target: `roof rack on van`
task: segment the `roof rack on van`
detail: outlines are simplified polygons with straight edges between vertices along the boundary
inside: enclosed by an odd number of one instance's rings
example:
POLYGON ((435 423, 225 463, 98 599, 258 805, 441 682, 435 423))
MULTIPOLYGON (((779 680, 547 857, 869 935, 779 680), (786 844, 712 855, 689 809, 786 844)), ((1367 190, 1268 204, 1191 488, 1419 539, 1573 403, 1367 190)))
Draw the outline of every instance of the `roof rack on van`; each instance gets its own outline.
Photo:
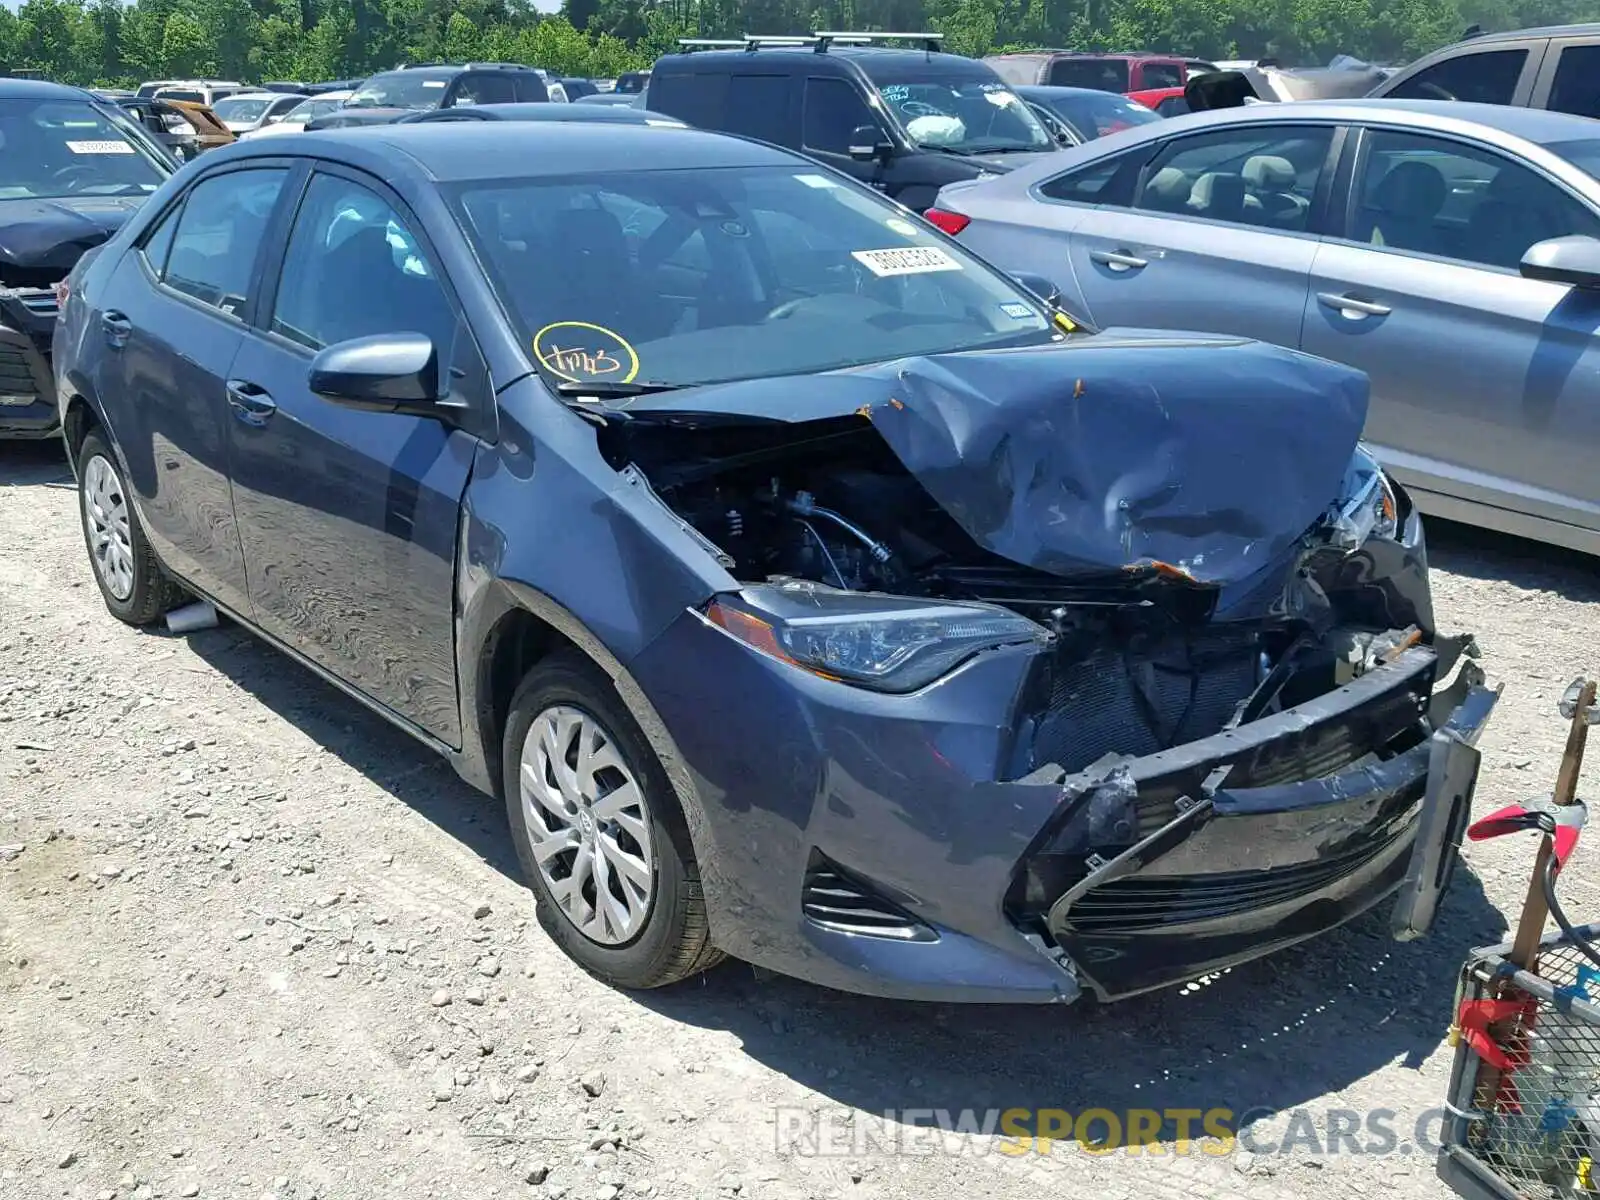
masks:
POLYGON ((488 69, 532 70, 536 69, 520 63, 494 62, 420 62, 416 63, 404 63, 392 69, 402 70, 432 68, 488 69))
POLYGON ((938 32, 874 32, 862 33, 838 31, 820 31, 814 34, 818 52, 824 52, 829 44, 835 42, 846 44, 871 44, 877 42, 909 41, 922 43, 924 49, 930 52, 938 52, 942 47, 944 35, 938 32))
POLYGON ((753 52, 764 46, 786 48, 810 47, 815 53, 825 53, 831 45, 856 46, 882 42, 907 41, 921 42, 930 53, 942 49, 943 34, 935 32, 920 33, 820 31, 809 35, 770 35, 748 34, 736 39, 700 38, 680 38, 677 43, 684 54, 701 49, 742 49, 753 52))

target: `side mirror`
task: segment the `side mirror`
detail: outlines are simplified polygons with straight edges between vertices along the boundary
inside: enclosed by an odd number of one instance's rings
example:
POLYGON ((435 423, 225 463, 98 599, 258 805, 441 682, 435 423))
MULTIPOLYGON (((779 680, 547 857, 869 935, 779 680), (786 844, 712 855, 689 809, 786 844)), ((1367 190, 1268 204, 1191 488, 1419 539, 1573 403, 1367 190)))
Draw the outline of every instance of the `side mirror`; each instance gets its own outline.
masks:
POLYGON ((1526 251, 1520 262, 1520 273, 1525 278, 1561 284, 1587 290, 1600 288, 1600 240, 1585 236, 1575 235, 1550 239, 1536 243, 1526 251))
POLYGON ((1010 278, 1020 286, 1037 297, 1053 309, 1059 307, 1061 297, 1060 290, 1047 278, 1037 274, 1025 272, 1010 272, 1010 278))
POLYGON ((855 128, 851 135, 848 147, 849 156, 856 161, 865 162, 886 160, 893 154, 894 145, 876 125, 863 125, 855 128))
POLYGON ((417 333, 391 333, 353 339, 327 347, 314 358, 308 372, 308 387, 313 393, 350 408, 366 411, 439 416, 440 372, 437 350, 431 338, 417 333))

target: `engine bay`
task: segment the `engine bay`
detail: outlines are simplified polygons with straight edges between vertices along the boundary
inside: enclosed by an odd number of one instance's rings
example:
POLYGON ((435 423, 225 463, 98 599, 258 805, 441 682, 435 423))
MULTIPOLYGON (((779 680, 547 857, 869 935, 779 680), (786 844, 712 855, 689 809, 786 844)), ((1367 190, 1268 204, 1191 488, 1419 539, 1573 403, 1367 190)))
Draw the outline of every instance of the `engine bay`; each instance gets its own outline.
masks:
POLYGON ((810 580, 836 589, 992 604, 1020 613, 1054 635, 1022 702, 1029 715, 1012 769, 1018 776, 1047 763, 1075 772, 1109 753, 1148 754, 1194 740, 1331 690, 1371 661, 1370 641, 1385 632, 1383 623, 1366 628, 1325 599, 1344 553, 1321 555, 1309 530, 1305 552, 1285 564, 1260 601, 1219 618, 1219 589, 1167 567, 1051 573, 1010 561, 981 547, 904 467, 868 422, 857 417, 793 425, 767 422, 657 421, 611 425, 601 440, 610 460, 640 472, 662 502, 712 544, 736 579, 753 584, 783 579, 810 580), (1323 602, 1310 607, 1296 597, 1307 590, 1323 602))

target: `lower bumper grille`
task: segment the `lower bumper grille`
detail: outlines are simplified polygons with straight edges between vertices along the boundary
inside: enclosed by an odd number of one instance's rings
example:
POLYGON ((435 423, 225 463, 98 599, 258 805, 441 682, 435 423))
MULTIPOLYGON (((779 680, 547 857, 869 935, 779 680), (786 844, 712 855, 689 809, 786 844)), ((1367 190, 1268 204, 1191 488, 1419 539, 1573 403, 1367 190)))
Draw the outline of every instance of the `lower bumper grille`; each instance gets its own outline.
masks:
POLYGON ((804 915, 816 925, 835 931, 905 941, 933 940, 936 936, 930 928, 891 902, 875 894, 863 884, 856 882, 819 857, 808 870, 803 882, 801 903, 804 915))
POLYGON ((1412 823, 1400 822, 1377 836, 1344 852, 1319 860, 1256 871, 1239 871, 1211 875, 1137 876, 1116 880, 1088 891, 1072 905, 1068 919, 1073 929, 1084 934, 1134 934, 1230 917, 1313 896, 1368 865, 1408 834, 1412 823))
POLYGON ((0 406, 24 406, 36 402, 40 397, 37 375, 30 357, 21 347, 0 342, 0 406))

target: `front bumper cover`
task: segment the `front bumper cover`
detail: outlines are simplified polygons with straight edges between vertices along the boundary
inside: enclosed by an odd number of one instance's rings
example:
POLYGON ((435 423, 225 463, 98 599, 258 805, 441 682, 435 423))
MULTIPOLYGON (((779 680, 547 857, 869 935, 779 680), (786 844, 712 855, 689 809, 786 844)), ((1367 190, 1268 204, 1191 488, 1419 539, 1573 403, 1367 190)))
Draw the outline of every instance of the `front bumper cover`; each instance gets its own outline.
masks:
POLYGON ((1400 891, 1391 925, 1406 940, 1425 934, 1454 867, 1478 769, 1475 744, 1498 698, 1474 662, 1464 662, 1452 686, 1434 694, 1439 651, 1421 646, 1306 704, 1171 750, 1134 760, 1104 763, 1063 782, 1063 807, 1023 863, 1037 873, 1042 859, 1078 855, 1083 874, 1041 914, 1049 940, 1076 965, 1080 979, 1103 999, 1114 999, 1211 973, 1327 931, 1400 891), (1097 830, 1149 827, 1153 810, 1159 827, 1114 856, 1094 851, 1097 830), (1422 737, 1424 716, 1436 732, 1422 737))
MULTIPOLYGON (((905 999, 1028 1003, 1073 1001, 1086 990, 1107 999, 1184 981, 1315 935, 1379 904, 1403 886, 1422 827, 1430 829, 1428 886, 1414 889, 1404 920, 1426 922, 1426 908, 1446 882, 1458 832, 1432 818, 1446 793, 1422 716, 1470 751, 1497 699, 1473 662, 1462 663, 1455 684, 1435 694, 1435 679, 1458 652, 1447 643, 1412 650, 1312 702, 1173 750, 1091 769, 1071 778, 1008 775, 1031 654, 1012 649, 981 657, 921 694, 891 697, 839 686, 758 654, 688 612, 628 667, 669 733, 684 770, 680 793, 694 833, 713 936, 723 950, 753 963, 841 990, 905 999), (1165 797, 1173 820, 1179 796, 1198 792, 1220 765, 1247 765, 1214 785, 1206 806, 1139 854, 1137 869, 1100 877, 1051 916, 1074 886, 1118 854, 1072 838, 1080 817, 1113 799, 1165 797), (1214 914, 1185 908, 1183 922, 1120 928, 1106 908, 1098 928, 1084 918, 1116 882, 1121 887, 1269 888, 1270 896, 1214 914), (851 887, 884 904, 853 931, 835 917, 851 887), (865 925, 896 912, 917 923, 877 937, 865 925), (1048 861, 1070 862, 1078 876, 1049 891, 1048 861)), ((1446 755, 1459 791, 1463 752, 1446 755)), ((1466 791, 1477 772, 1468 753, 1466 791)))

